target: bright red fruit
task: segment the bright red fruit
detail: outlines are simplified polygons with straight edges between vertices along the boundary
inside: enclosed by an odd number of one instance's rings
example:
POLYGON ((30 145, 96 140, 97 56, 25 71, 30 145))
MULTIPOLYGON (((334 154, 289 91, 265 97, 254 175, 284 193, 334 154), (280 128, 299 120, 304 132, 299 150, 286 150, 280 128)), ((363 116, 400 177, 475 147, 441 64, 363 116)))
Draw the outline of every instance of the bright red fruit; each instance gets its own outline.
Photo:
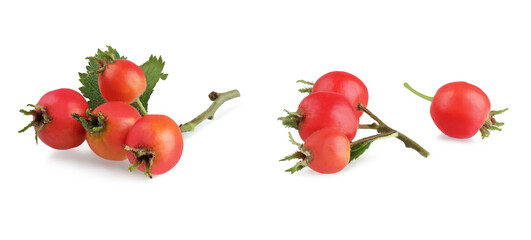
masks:
MULTIPOLYGON (((364 104, 362 105, 367 106, 368 102, 368 91, 366 86, 360 79, 353 75, 349 73, 341 71, 334 71, 325 74, 318 79, 314 84, 312 89, 312 93, 321 92, 335 92, 341 94, 346 97, 350 104, 356 109, 359 103, 364 104)), ((357 115, 360 116, 364 113, 361 111, 357 111, 357 115)))
POLYGON ((335 173, 341 170, 349 163, 350 157, 350 142, 345 135, 333 129, 322 129, 315 132, 306 139, 303 147, 307 148, 311 157, 309 158, 308 165, 311 169, 320 173, 335 173))
POLYGON ((432 118, 435 124, 442 132, 451 137, 458 138, 469 138, 475 135, 481 127, 488 119, 491 105, 487 95, 479 88, 471 84, 464 82, 453 82, 443 86, 438 90, 433 98, 430 110, 432 118))
POLYGON ((75 113, 78 114, 84 114, 88 106, 87 102, 81 94, 71 89, 64 88, 51 91, 42 96, 36 105, 29 105, 35 108, 30 111, 21 110, 22 114, 33 115, 34 119, 28 126, 19 132, 23 132, 30 127, 33 126, 39 139, 47 145, 55 149, 67 149, 76 147, 83 143, 85 139, 85 131, 80 123, 73 119, 71 115, 75 113))
POLYGON ((301 117, 298 124, 299 135, 303 141, 316 131, 325 128, 332 128, 342 133, 351 141, 355 137, 359 123, 356 111, 343 95, 331 92, 318 92, 316 93, 312 93, 302 100, 298 108, 297 112, 301 117))
POLYGON ((119 101, 129 103, 134 102, 145 90, 147 85, 145 75, 142 69, 134 63, 128 60, 120 59, 108 64, 107 64, 103 71, 99 74, 98 81, 100 91, 104 99, 108 101, 119 101))
POLYGON ((92 113, 87 114, 86 118, 75 116, 83 125, 87 131, 86 136, 87 142, 94 153, 105 159, 112 160, 123 160, 127 157, 126 152, 123 148, 126 140, 127 135, 130 129, 137 120, 141 118, 139 112, 132 106, 123 102, 107 102, 94 109, 92 113))
POLYGON ((490 134, 489 130, 502 130, 498 127, 504 124, 496 121, 493 116, 501 113, 507 110, 495 111, 490 110, 491 105, 488 97, 481 89, 474 85, 464 82, 451 82, 439 88, 434 97, 429 97, 420 93, 413 89, 406 83, 404 85, 410 90, 419 96, 427 100, 432 101, 430 109, 431 116, 436 126, 445 134, 451 137, 463 139, 473 137, 479 130, 484 138, 490 134))
POLYGON ((131 164, 129 168, 131 172, 137 169, 145 172, 145 174, 151 178, 153 173, 156 175, 165 173, 174 167, 181 157, 183 149, 183 140, 180 128, 170 117, 163 115, 147 115, 138 120, 129 131, 125 144, 128 151, 127 156, 131 164))

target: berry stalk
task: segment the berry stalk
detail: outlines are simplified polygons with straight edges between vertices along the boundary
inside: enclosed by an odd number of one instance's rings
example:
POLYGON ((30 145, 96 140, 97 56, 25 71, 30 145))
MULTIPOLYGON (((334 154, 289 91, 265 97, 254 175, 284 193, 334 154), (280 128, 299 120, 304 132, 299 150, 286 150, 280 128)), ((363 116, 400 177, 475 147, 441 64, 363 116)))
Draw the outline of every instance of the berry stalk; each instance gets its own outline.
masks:
POLYGON ((227 101, 235 98, 240 97, 239 91, 235 89, 224 93, 219 93, 214 91, 209 94, 209 98, 214 102, 205 111, 192 120, 184 124, 180 125, 181 132, 185 132, 194 131, 195 127, 206 119, 212 120, 215 113, 220 106, 227 101))
POLYGON ((377 122, 369 125, 360 125, 360 128, 369 129, 376 129, 379 134, 355 141, 351 146, 367 142, 371 142, 377 139, 385 138, 390 136, 394 136, 403 142, 407 148, 411 148, 417 152, 424 157, 428 157, 430 153, 425 149, 417 143, 405 135, 388 126, 374 114, 364 106, 362 104, 358 104, 358 110, 365 112, 368 115, 377 122))
POLYGON ((416 95, 422 98, 431 102, 433 99, 434 98, 423 94, 419 92, 414 89, 406 82, 405 84, 404 82, 404 87, 405 87, 416 95))

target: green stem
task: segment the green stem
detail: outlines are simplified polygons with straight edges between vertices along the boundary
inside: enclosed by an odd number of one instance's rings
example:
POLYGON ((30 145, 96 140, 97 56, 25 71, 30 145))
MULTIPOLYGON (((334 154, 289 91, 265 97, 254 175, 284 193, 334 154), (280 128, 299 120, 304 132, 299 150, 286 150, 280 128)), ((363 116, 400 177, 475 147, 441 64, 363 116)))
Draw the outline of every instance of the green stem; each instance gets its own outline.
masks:
POLYGON ((429 152, 417 143, 405 135, 399 132, 397 138, 403 142, 407 148, 411 148, 415 150, 424 157, 427 158, 430 154, 429 152))
POLYGON ((394 137, 398 137, 399 135, 400 134, 396 131, 394 130, 386 132, 382 133, 381 133, 363 138, 350 143, 351 148, 352 147, 359 144, 367 142, 372 142, 378 140, 394 137))
POLYGON ((431 101, 433 100, 433 97, 428 96, 423 94, 419 92, 414 89, 406 82, 405 84, 404 82, 404 87, 405 87, 412 92, 418 96, 426 100, 431 101))
POLYGON ((142 116, 144 116, 148 115, 148 112, 147 111, 140 100, 140 98, 137 98, 135 102, 139 109, 142 116))
MULTIPOLYGON (((381 126, 386 126, 378 117, 365 107, 363 104, 359 103, 358 106, 358 110, 365 112, 368 115, 373 119, 381 126)), ((370 124, 369 126, 374 127, 374 122, 371 126, 370 124)))
POLYGON ((360 124, 358 125, 358 129, 378 129, 379 127, 379 125, 375 123, 371 123, 373 124, 360 124))
POLYGON ((234 98, 241 97, 239 92, 237 89, 222 93, 213 92, 209 94, 209 98, 214 102, 205 111, 192 120, 180 126, 182 132, 186 132, 193 131, 196 126, 206 119, 213 119, 214 114, 221 105, 227 101, 234 98))
MULTIPOLYGON (((430 153, 425 149, 417 143, 405 135, 395 130, 388 126, 374 114, 364 106, 360 103, 358 106, 358 110, 365 112, 368 115, 375 120, 378 124, 374 123, 370 125, 362 125, 368 129, 376 129, 378 133, 390 133, 396 132, 398 135, 395 137, 400 140, 404 143, 407 148, 411 148, 416 151, 424 157, 428 157, 430 153)), ((369 137, 368 141, 373 141, 371 137, 377 138, 381 136, 375 135, 370 137, 369 137)))
POLYGON ((353 142, 351 142, 350 147, 350 159, 349 163, 358 158, 370 147, 371 143, 377 140, 379 140, 392 137, 397 137, 399 133, 393 130, 394 131, 391 131, 382 133, 378 133, 378 134, 363 138, 353 142))

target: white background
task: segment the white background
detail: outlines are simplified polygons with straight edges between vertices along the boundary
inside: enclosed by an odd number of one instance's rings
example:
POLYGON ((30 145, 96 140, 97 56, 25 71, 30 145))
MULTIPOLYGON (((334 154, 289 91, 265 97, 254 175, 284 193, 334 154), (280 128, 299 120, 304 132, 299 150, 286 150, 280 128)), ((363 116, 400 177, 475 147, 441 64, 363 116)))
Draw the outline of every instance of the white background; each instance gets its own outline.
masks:
MULTIPOLYGON (((529 81, 531 77, 531 8, 522 1, 301 1, 185 1, 176 2, 140 1, 115 2, 107 1, 11 1, 0 5, 0 63, 3 87, 1 98, 4 114, 1 125, 2 149, 0 183, 0 239, 11 239, 296 239, 531 239, 531 159, 529 155, 529 81), (16 134, 31 119, 17 112, 28 103, 36 103, 46 91, 66 87, 76 89, 80 86, 77 73, 84 71, 85 59, 109 44, 138 65, 145 62, 150 54, 161 55, 166 62, 167 81, 160 81, 150 101, 149 112, 170 115, 178 124, 190 120, 211 104, 206 95, 212 90, 225 91, 238 88, 242 96, 223 105, 213 121, 204 122, 195 132, 184 134, 185 148, 180 162, 168 173, 148 179, 140 172, 127 172, 128 162, 107 161, 94 155, 85 143, 80 148, 64 151, 53 150, 43 144, 35 145, 32 133, 16 134), (369 108, 391 126, 411 137, 433 154, 426 160, 394 138, 374 144, 364 156, 335 175, 322 175, 307 169, 292 175, 282 172, 292 164, 276 161, 296 150, 287 140, 288 131, 275 119, 283 114, 282 109, 295 110, 303 96, 297 92, 297 79, 314 81, 323 74, 335 70, 349 71, 362 79, 369 88, 369 108), (411 94, 401 84, 406 81, 425 94, 433 95, 440 85, 453 81, 467 81, 481 87, 491 99, 493 109, 511 108, 499 120, 507 123, 502 132, 494 132, 489 139, 481 140, 479 135, 467 140, 450 139, 439 132, 429 116, 429 103, 411 94)), ((359 130, 358 137, 371 134, 370 130, 359 130)), ((372 122, 364 115, 362 123, 372 122)))

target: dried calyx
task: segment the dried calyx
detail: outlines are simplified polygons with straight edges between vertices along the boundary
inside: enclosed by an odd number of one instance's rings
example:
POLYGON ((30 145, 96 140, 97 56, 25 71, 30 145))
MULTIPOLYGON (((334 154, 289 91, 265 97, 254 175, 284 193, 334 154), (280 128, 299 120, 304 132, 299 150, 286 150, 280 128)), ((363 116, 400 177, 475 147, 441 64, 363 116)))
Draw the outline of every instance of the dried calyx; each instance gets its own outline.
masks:
POLYGON ((506 108, 502 110, 494 110, 489 113, 487 120, 482 126, 480 129, 481 134, 483 139, 489 136, 491 130, 501 131, 503 129, 499 128, 505 124, 503 122, 499 122, 493 117, 502 113, 503 113, 509 109, 507 108, 506 108))
POLYGON ((82 116, 76 113, 72 114, 73 118, 79 121, 87 132, 89 132, 93 134, 97 134, 103 131, 105 126, 105 121, 106 123, 105 117, 100 111, 96 114, 90 112, 90 109, 86 109, 86 116, 82 116))
POLYGON ((297 146, 298 147, 298 151, 290 155, 289 155, 279 161, 286 161, 294 159, 301 159, 301 161, 297 162, 294 166, 284 171, 288 172, 292 173, 292 174, 306 167, 311 159, 312 156, 309 150, 300 143, 296 142, 290 132, 289 135, 289 139, 292 144, 297 146))
POLYGON ((38 142, 38 135, 41 130, 46 126, 46 124, 50 123, 52 120, 48 115, 47 109, 43 106, 30 104, 27 104, 28 107, 33 107, 33 109, 28 111, 23 109, 18 110, 25 115, 31 115, 33 116, 33 120, 27 125, 22 129, 18 131, 20 133, 25 131, 31 127, 35 127, 35 140, 37 144, 38 142))
POLYGON ((155 153, 153 150, 144 148, 133 148, 126 145, 124 148, 127 151, 129 151, 134 154, 135 158, 134 162, 128 168, 131 172, 136 170, 137 168, 143 164, 144 164, 145 170, 145 175, 149 177, 149 178, 153 178, 150 172, 151 170, 151 166, 153 165, 155 157, 155 153))

